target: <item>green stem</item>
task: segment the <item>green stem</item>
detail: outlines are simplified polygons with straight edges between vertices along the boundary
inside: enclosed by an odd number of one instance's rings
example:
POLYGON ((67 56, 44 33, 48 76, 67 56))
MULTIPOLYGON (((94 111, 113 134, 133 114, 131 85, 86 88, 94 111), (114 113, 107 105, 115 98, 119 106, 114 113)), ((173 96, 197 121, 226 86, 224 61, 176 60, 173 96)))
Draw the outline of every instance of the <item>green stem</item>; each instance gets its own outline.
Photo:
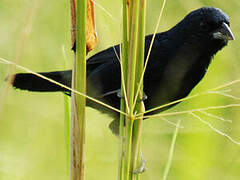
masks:
MULTIPOLYGON (((85 112, 86 98, 78 95, 72 94, 72 106, 71 137, 71 180, 84 180, 84 166, 85 144, 85 112)), ((72 80, 73 88, 82 93, 86 95, 86 36, 87 4, 87 0, 77 0, 76 3, 76 54, 73 69, 73 78, 72 80)))
POLYGON ((126 144, 124 164, 125 165, 124 168, 124 180, 129 180, 133 179, 131 177, 132 173, 131 168, 131 157, 132 153, 131 155, 132 149, 132 140, 133 124, 134 120, 133 117, 126 117, 126 138, 125 142, 126 144))
MULTIPOLYGON (((121 48, 121 59, 123 75, 122 80, 122 81, 126 80, 125 81, 124 83, 126 84, 127 71, 126 71, 128 63, 128 22, 128 18, 127 0, 123 0, 123 30, 122 32, 123 40, 121 48)), ((124 176, 124 164, 125 154, 124 156, 125 150, 125 130, 124 126, 125 122, 125 115, 121 114, 120 115, 120 125, 119 129, 120 141, 120 155, 119 174, 119 179, 121 179, 122 180, 124 176)), ((121 98, 121 111, 124 112, 126 111, 126 105, 125 98, 121 98)), ((124 95, 124 90, 123 81, 121 84, 121 94, 124 95)))
POLYGON ((178 133, 181 121, 182 120, 179 120, 176 126, 176 127, 173 137, 169 153, 169 155, 166 167, 164 171, 163 180, 166 180, 170 169, 172 163, 173 155, 175 147, 176 140, 178 133))
POLYGON ((129 10, 132 11, 132 20, 130 26, 131 31, 130 32, 129 50, 128 55, 128 68, 127 89, 127 95, 129 104, 130 112, 130 116, 133 116, 134 111, 133 104, 133 103, 135 92, 136 67, 137 48, 138 38, 137 40, 138 32, 138 21, 139 15, 138 17, 139 9, 139 0, 134 0, 136 1, 133 1, 132 9, 129 10))
MULTIPOLYGON (((128 10, 127 7, 126 0, 123 0, 123 32, 122 59, 123 73, 125 82, 126 86, 126 91, 129 108, 128 117, 120 116, 120 126, 121 148, 121 158, 120 163, 119 174, 119 178, 125 180, 136 179, 140 176, 133 174, 133 172, 137 167, 138 157, 140 153, 139 148, 140 136, 141 134, 142 120, 135 121, 135 112, 139 113, 143 111, 142 104, 140 100, 142 97, 142 90, 139 96, 139 100, 135 108, 133 107, 136 91, 136 87, 138 86, 143 68, 144 60, 145 25, 145 0, 138 0, 130 1, 130 5, 128 10)), ((121 110, 126 112, 124 97, 121 101, 121 110)), ((122 87, 122 95, 123 93, 123 85, 122 87)))
POLYGON ((135 93, 135 79, 136 67, 137 47, 138 23, 139 0, 136 0, 129 3, 132 3, 129 10, 131 15, 130 26, 130 30, 129 34, 130 34, 129 40, 128 59, 128 63, 127 70, 128 74, 127 79, 127 87, 126 85, 127 92, 127 96, 129 107, 129 117, 125 118, 126 122, 126 145, 125 154, 126 156, 124 162, 124 180, 132 179, 132 161, 131 163, 132 157, 132 135, 133 129, 134 115, 133 102, 135 93))
MULTIPOLYGON (((135 92, 135 96, 136 94, 137 88, 140 83, 141 79, 141 75, 143 71, 144 64, 144 60, 145 38, 145 21, 146 1, 144 0, 140 0, 139 11, 139 26, 138 37, 137 58, 137 67, 136 71, 135 92)), ((141 132, 143 121, 143 119, 139 119, 134 121, 133 141, 132 154, 132 171, 136 171, 139 167, 138 165, 140 150, 140 142, 141 132)), ((135 107, 134 107, 136 112, 139 113, 143 113, 145 110, 144 104, 141 100, 143 97, 143 85, 141 85, 141 87, 139 97, 136 97, 138 100, 135 107)), ((139 179, 139 174, 133 174, 133 179, 139 179)))

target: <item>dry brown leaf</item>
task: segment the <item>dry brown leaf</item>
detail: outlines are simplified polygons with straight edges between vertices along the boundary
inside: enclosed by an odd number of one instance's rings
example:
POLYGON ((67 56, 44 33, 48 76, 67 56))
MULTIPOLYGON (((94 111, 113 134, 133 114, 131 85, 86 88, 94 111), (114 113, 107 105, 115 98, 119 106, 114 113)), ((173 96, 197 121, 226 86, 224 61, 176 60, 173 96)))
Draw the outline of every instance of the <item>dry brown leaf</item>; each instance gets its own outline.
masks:
POLYGON ((95 20, 94 3, 90 0, 88 0, 87 9, 87 50, 88 52, 95 48, 98 42, 97 33, 96 35, 95 26, 95 20))
MULTIPOLYGON (((95 48, 98 42, 97 33, 96 35, 95 26, 95 20, 94 3, 93 4, 92 0, 88 0, 87 3, 87 28, 86 43, 87 53, 95 48)), ((71 9, 72 27, 71 33, 72 37, 72 46, 74 46, 76 38, 76 4, 76 0, 70 0, 71 4, 71 9)))

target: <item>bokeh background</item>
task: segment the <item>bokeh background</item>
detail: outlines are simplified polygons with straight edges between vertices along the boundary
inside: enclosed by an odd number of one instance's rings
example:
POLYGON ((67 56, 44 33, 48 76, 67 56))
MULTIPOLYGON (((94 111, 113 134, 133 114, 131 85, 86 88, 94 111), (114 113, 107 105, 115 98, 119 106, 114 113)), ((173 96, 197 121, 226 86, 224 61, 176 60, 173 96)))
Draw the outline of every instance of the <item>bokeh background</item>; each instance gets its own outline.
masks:
MULTIPOLYGON (((51 180, 55 179, 60 180, 68 179, 64 133, 64 116, 63 93, 32 93, 13 89, 3 80, 11 72, 24 72, 4 64, 0 64, 0 180, 51 180)), ((13 61, 36 72, 59 70, 65 69, 64 62, 68 60, 68 68, 71 68, 72 58, 70 32, 70 12, 69 1, 65 0, 0 0, 0 57, 13 61)), ((240 146, 234 143, 210 129, 209 127, 190 115, 182 115, 180 116, 167 117, 168 121, 176 122, 181 119, 181 124, 184 128, 180 129, 176 142, 172 165, 168 176, 168 180, 240 180, 240 146)), ((203 6, 213 6, 223 9, 230 17, 231 27, 236 39, 215 56, 206 76, 191 94, 195 94, 220 85, 240 78, 239 70, 240 64, 240 38, 239 34, 240 0, 175 0, 167 2, 160 26, 158 31, 164 31, 170 28, 182 19, 188 12, 203 6)), ((117 173, 119 150, 119 140, 107 129, 111 119, 88 107, 87 111, 86 168, 86 180, 102 179, 111 180, 117 178, 117 173)), ((175 126, 163 121, 159 118, 153 118, 144 122, 142 142, 142 151, 147 161, 147 171, 142 175, 142 179, 162 179, 163 173, 167 160, 175 126)), ((98 47, 91 55, 121 41, 121 1, 103 0, 97 0, 96 13, 96 24, 99 40, 98 47), (109 12, 107 14, 99 5, 109 12)), ((231 136, 236 140, 240 142, 240 114, 239 107, 208 111, 208 112, 232 121, 231 123, 212 118, 202 114, 198 114, 202 119, 211 123, 214 127, 231 136)), ((199 97, 182 103, 173 108, 169 112, 205 107, 232 104, 239 104, 239 100, 211 94, 199 97)), ((147 33, 153 33, 162 3, 160 0, 148 0, 147 7, 147 33)), ((240 84, 232 85, 230 94, 240 98, 240 84)))

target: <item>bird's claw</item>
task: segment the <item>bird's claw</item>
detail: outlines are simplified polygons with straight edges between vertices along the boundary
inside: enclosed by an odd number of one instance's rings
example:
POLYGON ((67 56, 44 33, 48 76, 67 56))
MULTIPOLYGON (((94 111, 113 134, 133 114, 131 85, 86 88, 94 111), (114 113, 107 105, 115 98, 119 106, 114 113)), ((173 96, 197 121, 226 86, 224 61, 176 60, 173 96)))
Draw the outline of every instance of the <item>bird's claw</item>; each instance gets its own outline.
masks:
POLYGON ((144 101, 147 100, 148 97, 147 96, 144 91, 142 97, 140 100, 140 101, 144 101))
MULTIPOLYGON (((142 97, 140 100, 141 101, 139 102, 144 101, 147 99, 147 96, 144 91, 142 97)), ((122 96, 120 89, 117 93, 117 96, 120 98, 124 98, 124 96, 122 96)))
POLYGON ((121 90, 118 90, 117 95, 117 97, 122 98, 123 98, 122 93, 121 95, 121 90))
POLYGON ((141 152, 141 156, 140 167, 135 170, 134 169, 132 173, 135 174, 140 174, 146 171, 147 170, 146 165, 146 160, 145 160, 143 155, 141 152))

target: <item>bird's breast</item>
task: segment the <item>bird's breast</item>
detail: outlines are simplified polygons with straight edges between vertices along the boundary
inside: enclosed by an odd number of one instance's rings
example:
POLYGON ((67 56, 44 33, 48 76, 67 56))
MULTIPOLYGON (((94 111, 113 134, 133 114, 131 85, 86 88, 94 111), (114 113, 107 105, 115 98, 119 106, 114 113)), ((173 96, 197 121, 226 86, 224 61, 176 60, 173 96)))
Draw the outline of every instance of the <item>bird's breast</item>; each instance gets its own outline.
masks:
POLYGON ((151 94, 146 94, 149 98, 146 105, 147 109, 153 108, 161 105, 166 104, 179 99, 186 97, 191 91, 200 81, 203 77, 210 62, 211 57, 205 56, 203 57, 200 53, 196 52, 189 53, 184 51, 185 50, 180 50, 173 58, 169 60, 165 66, 161 76, 159 79, 154 81, 155 84, 151 84, 152 88, 151 94))

